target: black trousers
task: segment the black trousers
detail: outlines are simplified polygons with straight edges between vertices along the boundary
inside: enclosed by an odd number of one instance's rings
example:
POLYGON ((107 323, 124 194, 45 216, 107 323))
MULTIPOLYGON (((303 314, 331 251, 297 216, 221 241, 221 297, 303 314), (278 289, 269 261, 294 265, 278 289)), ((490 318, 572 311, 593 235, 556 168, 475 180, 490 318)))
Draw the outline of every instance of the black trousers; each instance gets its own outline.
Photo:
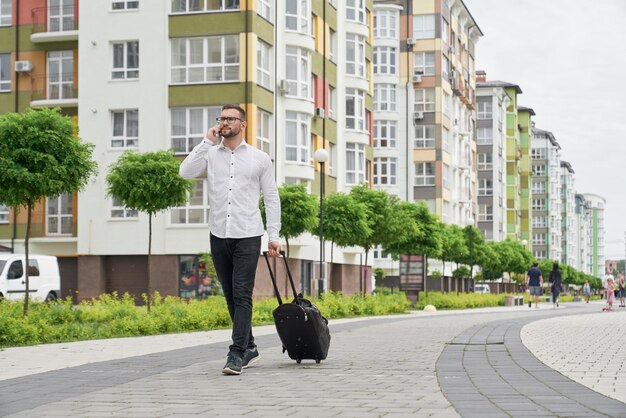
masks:
POLYGON ((224 239, 216 237, 211 234, 210 239, 211 253, 216 270, 227 304, 230 316, 233 323, 231 351, 236 351, 242 354, 246 349, 255 347, 254 340, 251 329, 252 313, 252 297, 256 272, 261 246, 261 236, 235 239, 228 238, 224 239))

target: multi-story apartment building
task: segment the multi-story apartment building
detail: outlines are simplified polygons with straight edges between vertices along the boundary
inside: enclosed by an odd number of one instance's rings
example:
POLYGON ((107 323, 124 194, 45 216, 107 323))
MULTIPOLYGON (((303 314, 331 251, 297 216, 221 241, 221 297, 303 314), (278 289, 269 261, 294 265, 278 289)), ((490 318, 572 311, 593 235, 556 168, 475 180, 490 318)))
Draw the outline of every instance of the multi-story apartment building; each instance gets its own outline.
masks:
POLYGON ((532 172, 532 160, 531 155, 534 137, 532 127, 533 125, 532 118, 535 114, 534 110, 528 107, 518 106, 518 125, 520 144, 520 149, 519 153, 520 157, 519 167, 520 187, 519 193, 520 209, 520 232, 519 239, 523 242, 531 243, 532 219, 532 194, 531 190, 532 172))
POLYGON ((562 160, 560 164, 561 174, 562 222, 561 231, 562 229, 562 255, 561 262, 568 265, 573 266, 578 265, 578 259, 579 255, 576 237, 576 193, 574 185, 575 183, 574 170, 569 162, 562 160))
POLYGON ((561 244, 561 207, 560 146, 551 132, 533 128, 534 137, 532 147, 532 207, 533 224, 532 233, 532 246, 534 255, 538 260, 545 259, 560 261, 562 249, 561 244))
POLYGON ((604 213, 606 202, 604 198, 596 194, 586 193, 582 195, 588 203, 590 213, 589 234, 590 241, 589 244, 590 252, 589 254, 591 270, 588 274, 601 278, 605 276, 605 238, 604 213))
MULTIPOLYGON (((277 183, 302 183, 316 195, 320 189, 320 165, 313 160, 313 151, 325 147, 330 155, 323 174, 327 193, 346 191, 353 185, 372 182, 373 89, 372 2, 349 2, 288 0, 283 2, 223 0, 217 2, 116 0, 101 1, 79 9, 78 0, 19 2, 19 14, 15 2, 3 0, 0 33, 0 112, 18 111, 30 106, 61 105, 69 115, 76 115, 83 139, 95 144, 94 158, 99 162, 99 176, 78 196, 65 196, 43 204, 37 213, 33 251, 71 256, 81 298, 112 290, 143 292, 147 247, 147 217, 107 197, 105 180, 109 165, 127 150, 143 152, 169 148, 181 159, 201 140, 225 103, 239 103, 247 112, 246 142, 267 152, 274 160, 277 183), (17 60, 31 70, 12 73, 17 60), (76 28, 80 9, 80 36, 76 28)), ((208 206, 205 179, 198 179, 186 205, 158 215, 153 220, 154 287, 166 294, 182 294, 182 279, 198 274, 198 252, 208 251, 208 206)), ((349 292, 369 289, 360 289, 359 271, 360 251, 334 249, 332 267, 326 264, 323 276, 319 271, 319 241, 308 234, 291 243, 292 268, 305 293, 314 293, 318 275, 326 278, 325 288, 349 292)), ((13 225, 17 226, 16 242, 23 238, 23 220, 19 215, 15 222, 9 208, 0 208, 0 244, 10 244, 13 225)), ((265 279, 256 280, 271 293, 265 279)))
POLYGON ((577 256, 576 263, 571 266, 586 274, 592 274, 593 270, 592 261, 592 240, 591 236, 592 214, 591 205, 589 201, 585 199, 584 195, 576 193, 575 196, 575 235, 574 239, 576 243, 577 251, 577 256))

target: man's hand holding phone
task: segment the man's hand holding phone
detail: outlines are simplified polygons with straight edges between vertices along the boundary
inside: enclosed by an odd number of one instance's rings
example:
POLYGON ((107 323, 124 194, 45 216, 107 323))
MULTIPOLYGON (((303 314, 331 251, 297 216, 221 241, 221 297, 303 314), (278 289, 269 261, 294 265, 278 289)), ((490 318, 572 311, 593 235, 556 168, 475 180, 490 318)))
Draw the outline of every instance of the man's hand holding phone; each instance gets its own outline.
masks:
POLYGON ((208 129, 206 136, 207 139, 214 143, 219 143, 217 142, 221 141, 220 125, 218 124, 208 129))

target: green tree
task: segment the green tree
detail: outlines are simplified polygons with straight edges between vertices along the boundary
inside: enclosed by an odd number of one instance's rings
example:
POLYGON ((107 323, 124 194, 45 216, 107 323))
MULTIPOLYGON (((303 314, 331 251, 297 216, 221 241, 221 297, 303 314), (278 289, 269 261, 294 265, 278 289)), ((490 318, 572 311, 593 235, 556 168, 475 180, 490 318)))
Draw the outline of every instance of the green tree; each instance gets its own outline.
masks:
MULTIPOLYGON (((27 212, 27 224, 25 238, 25 255, 27 261, 29 256, 29 245, 32 211, 34 205, 45 197, 57 197, 65 193, 73 193, 82 189, 96 172, 97 165, 92 159, 93 145, 84 142, 76 136, 77 128, 71 118, 62 115, 58 109, 44 109, 40 110, 28 110, 22 114, 10 113, 0 117, 0 203, 10 207, 26 206, 27 212)), ((24 316, 28 316, 29 290, 29 268, 25 267, 25 291, 24 316)))
POLYGON ((484 248, 484 256, 480 263, 482 270, 484 280, 495 280, 501 278, 504 270, 503 271, 502 254, 498 250, 497 242, 487 242, 484 248))
POLYGON ((456 225, 452 224, 449 225, 441 223, 441 250, 440 259, 442 260, 444 272, 445 272, 445 262, 454 262, 458 263, 467 256, 468 249, 465 245, 465 241, 463 235, 463 229, 456 225))
POLYGON ((462 263, 470 266, 470 278, 472 277, 474 265, 480 265, 486 259, 485 248, 485 240, 481 231, 477 228, 471 225, 467 225, 463 230, 463 239, 468 250, 461 259, 462 263))
POLYGON ((149 220, 148 245, 147 294, 146 300, 148 313, 150 312, 152 299, 151 262, 152 218, 155 214, 173 207, 183 205, 187 200, 187 195, 192 189, 193 181, 181 178, 179 174, 179 161, 168 151, 163 151, 140 153, 126 150, 118 160, 109 167, 109 172, 106 179, 108 195, 119 200, 125 207, 147 213, 149 220))

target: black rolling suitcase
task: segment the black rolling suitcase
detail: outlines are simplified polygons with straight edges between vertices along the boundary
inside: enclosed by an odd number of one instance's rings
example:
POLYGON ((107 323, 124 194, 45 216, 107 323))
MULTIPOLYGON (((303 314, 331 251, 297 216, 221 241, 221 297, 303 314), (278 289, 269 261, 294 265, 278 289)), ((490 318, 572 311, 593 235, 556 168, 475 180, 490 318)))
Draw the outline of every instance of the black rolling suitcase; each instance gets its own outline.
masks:
POLYGON ((263 253, 269 270, 274 289, 279 305, 273 312, 276 327, 283 346, 283 352, 287 351, 290 358, 296 360, 298 364, 304 359, 311 359, 319 363, 327 357, 330 341, 330 335, 327 319, 323 317, 317 307, 309 301, 303 298, 302 294, 297 294, 284 251, 279 252, 285 261, 286 270, 295 299, 290 303, 283 303, 277 286, 275 277, 269 262, 268 253, 263 253))

